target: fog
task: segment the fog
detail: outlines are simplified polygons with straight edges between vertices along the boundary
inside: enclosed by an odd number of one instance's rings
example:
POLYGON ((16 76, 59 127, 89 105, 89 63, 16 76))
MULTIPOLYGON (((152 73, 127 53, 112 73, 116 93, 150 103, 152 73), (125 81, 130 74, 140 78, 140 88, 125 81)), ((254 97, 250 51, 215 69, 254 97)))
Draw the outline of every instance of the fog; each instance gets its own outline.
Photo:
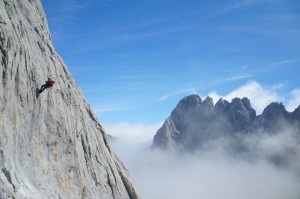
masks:
POLYGON ((124 125, 107 127, 107 132, 113 135, 119 134, 123 132, 119 138, 112 142, 113 149, 122 160, 130 171, 131 177, 138 192, 145 199, 164 199, 168 198, 177 199, 185 198, 190 199, 208 198, 211 199, 225 198, 234 199, 264 199, 268 198, 277 199, 300 199, 300 147, 299 134, 297 135, 293 129, 285 128, 285 130, 275 135, 264 134, 260 133, 244 136, 239 141, 248 149, 244 152, 238 153, 232 152, 231 147, 232 140, 228 138, 221 138, 208 142, 206 148, 193 153, 181 152, 174 148, 165 151, 159 150, 150 150, 153 136, 161 124, 157 124, 149 126, 135 125, 126 124, 124 125), (147 137, 147 140, 143 139, 134 139, 130 136, 139 134, 142 137, 147 137), (129 131, 125 131, 127 127, 129 131))

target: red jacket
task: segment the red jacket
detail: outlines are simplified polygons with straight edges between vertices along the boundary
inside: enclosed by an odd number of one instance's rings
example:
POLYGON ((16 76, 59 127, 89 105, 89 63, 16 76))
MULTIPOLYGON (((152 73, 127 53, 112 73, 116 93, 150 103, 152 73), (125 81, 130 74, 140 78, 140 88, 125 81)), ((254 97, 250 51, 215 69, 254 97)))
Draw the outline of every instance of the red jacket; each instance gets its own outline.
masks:
POLYGON ((47 84, 51 87, 54 85, 55 81, 54 80, 50 80, 46 82, 48 83, 47 84))

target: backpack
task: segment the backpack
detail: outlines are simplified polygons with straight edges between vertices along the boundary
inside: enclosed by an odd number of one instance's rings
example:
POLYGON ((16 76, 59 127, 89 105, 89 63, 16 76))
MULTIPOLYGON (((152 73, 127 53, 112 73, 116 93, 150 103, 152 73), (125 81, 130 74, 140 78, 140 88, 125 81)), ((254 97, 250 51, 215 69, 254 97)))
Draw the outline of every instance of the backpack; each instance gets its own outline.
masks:
POLYGON ((55 81, 53 80, 51 80, 47 82, 50 87, 52 87, 54 85, 55 81))

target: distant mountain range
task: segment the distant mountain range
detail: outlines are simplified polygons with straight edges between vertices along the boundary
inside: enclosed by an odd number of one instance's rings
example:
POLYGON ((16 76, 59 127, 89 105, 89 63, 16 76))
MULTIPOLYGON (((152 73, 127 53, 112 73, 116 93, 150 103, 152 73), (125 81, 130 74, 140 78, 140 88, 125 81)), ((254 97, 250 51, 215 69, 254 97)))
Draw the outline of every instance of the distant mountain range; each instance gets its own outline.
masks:
POLYGON ((165 148, 172 145, 181 147, 188 150, 193 150, 201 148, 205 148, 206 143, 222 138, 229 138, 235 142, 235 147, 239 148, 243 147, 239 142, 239 138, 242 138, 248 135, 266 134, 273 135, 288 129, 296 134, 300 136, 300 105, 292 112, 288 112, 282 103, 273 102, 266 107, 261 115, 256 115, 256 111, 251 106, 250 100, 245 97, 241 99, 239 98, 234 98, 230 103, 222 98, 214 105, 212 98, 208 97, 203 101, 198 95, 194 94, 183 98, 165 121, 161 128, 157 132, 153 140, 153 147, 165 148))

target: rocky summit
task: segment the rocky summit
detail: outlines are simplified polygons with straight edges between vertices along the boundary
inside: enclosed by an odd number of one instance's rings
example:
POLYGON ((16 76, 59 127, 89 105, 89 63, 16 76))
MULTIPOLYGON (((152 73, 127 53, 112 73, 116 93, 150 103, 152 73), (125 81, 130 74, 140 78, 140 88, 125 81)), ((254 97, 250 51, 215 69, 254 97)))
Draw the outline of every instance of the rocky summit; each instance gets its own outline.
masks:
POLYGON ((203 101, 198 95, 193 94, 182 99, 177 105, 170 115, 165 121, 162 127, 156 133, 153 140, 153 147, 165 148, 172 145, 179 145, 186 149, 197 149, 203 147, 206 142, 217 139, 221 137, 226 138, 230 137, 231 138, 243 137, 243 135, 255 134, 260 133, 275 134, 287 127, 291 127, 300 137, 300 106, 291 113, 287 111, 282 103, 274 102, 266 107, 261 115, 256 115, 256 111, 251 106, 250 100, 245 97, 241 99, 239 98, 234 98, 230 103, 222 98, 214 105, 212 98, 208 97, 203 101))
POLYGON ((106 134, 68 69, 53 47, 45 14, 39 0, 0 0, 0 7, 0 108, 1 112, 0 117, 0 198, 34 198, 38 199, 49 198, 82 198, 92 199, 105 198, 139 198, 130 180, 128 172, 122 163, 112 151, 106 134), (55 82, 54 86, 39 94, 38 90, 45 82, 50 75, 55 82))

